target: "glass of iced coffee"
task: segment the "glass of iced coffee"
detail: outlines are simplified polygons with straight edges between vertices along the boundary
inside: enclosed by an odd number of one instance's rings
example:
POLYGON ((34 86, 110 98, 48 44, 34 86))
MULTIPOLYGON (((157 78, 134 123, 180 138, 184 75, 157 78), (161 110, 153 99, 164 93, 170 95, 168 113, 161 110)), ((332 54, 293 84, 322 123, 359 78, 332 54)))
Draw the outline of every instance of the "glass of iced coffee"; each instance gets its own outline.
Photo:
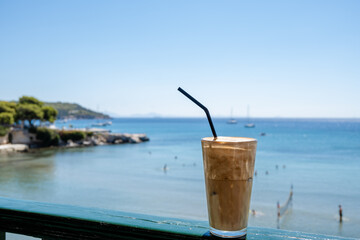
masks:
POLYGON ((253 177, 257 142, 256 139, 239 137, 207 137, 202 139, 202 147, 207 199, 207 203, 210 228, 210 232, 218 237, 233 238, 240 238, 246 236, 253 177))

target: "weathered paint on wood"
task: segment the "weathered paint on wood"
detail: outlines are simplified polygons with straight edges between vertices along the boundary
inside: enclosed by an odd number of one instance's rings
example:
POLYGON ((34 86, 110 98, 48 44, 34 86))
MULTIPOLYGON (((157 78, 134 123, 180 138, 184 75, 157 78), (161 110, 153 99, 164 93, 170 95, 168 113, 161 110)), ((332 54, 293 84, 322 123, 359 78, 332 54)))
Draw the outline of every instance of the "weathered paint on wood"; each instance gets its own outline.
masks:
MULTIPOLYGON (((219 239, 210 235, 208 231, 208 223, 204 221, 198 221, 159 217, 92 208, 88 208, 64 205, 0 198, 0 232, 12 232, 31 236, 49 240, 64 239, 174 239, 219 239)), ((273 229, 261 228, 249 228, 247 239, 252 240, 268 239, 273 240, 299 239, 332 240, 347 239, 344 238, 273 229)))

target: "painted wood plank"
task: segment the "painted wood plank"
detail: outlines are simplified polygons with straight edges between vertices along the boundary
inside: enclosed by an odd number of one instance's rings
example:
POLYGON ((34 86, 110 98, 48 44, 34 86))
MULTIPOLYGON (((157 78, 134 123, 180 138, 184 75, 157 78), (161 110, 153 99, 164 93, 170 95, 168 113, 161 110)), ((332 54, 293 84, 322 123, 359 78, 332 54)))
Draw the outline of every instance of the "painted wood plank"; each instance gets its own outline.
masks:
POLYGON ((200 236, 207 232, 207 222, 191 221, 185 221, 181 219, 170 219, 152 216, 114 211, 102 209, 90 208, 86 208, 74 206, 52 204, 18 200, 0 198, 0 213, 3 213, 7 211, 7 214, 12 215, 18 214, 19 217, 29 218, 38 217, 39 220, 54 221, 64 219, 72 219, 73 223, 77 221, 84 221, 88 222, 88 225, 102 223, 103 226, 112 225, 121 226, 125 228, 130 227, 134 229, 144 229, 154 231, 169 232, 173 234, 184 234, 192 236, 200 236), (56 217, 60 217, 57 220, 56 217))
MULTIPOLYGON (((55 204, 0 198, 0 231, 17 233, 47 239, 141 239, 219 239, 210 235, 208 229, 208 223, 205 221, 198 221, 152 216, 101 209, 55 204)), ((248 229, 247 240, 253 240, 268 239, 273 240, 300 239, 329 240, 351 239, 337 237, 265 228, 252 228, 248 229)))

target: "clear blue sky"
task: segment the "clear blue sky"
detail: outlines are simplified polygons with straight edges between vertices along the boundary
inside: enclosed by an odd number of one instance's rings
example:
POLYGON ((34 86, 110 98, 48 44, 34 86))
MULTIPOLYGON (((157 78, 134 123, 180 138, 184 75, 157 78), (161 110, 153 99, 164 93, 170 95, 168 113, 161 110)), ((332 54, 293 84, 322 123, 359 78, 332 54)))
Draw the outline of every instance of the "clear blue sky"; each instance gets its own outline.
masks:
POLYGON ((75 102, 94 110, 107 111, 122 116, 137 114, 157 113, 166 116, 204 116, 203 112, 176 90, 179 85, 208 107, 213 116, 229 116, 232 108, 235 117, 246 115, 246 108, 249 103, 252 117, 360 117, 360 1, 303 0, 283 1, 198 1, 182 0, 174 1, 136 0, 120 1, 62 0, 56 1, 0 0, 0 100, 15 100, 24 95, 34 96, 44 101, 56 101, 75 102))

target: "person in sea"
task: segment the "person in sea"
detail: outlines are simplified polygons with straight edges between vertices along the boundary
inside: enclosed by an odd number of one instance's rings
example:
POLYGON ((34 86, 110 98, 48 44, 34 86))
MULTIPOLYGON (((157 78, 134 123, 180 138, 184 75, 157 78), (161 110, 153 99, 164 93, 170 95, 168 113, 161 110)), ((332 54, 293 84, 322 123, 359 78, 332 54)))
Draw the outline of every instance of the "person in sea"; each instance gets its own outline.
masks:
POLYGON ((339 205, 339 221, 342 222, 342 215, 343 217, 342 207, 343 206, 339 205))
POLYGON ((254 217, 256 214, 256 213, 255 209, 252 209, 251 212, 254 217))

